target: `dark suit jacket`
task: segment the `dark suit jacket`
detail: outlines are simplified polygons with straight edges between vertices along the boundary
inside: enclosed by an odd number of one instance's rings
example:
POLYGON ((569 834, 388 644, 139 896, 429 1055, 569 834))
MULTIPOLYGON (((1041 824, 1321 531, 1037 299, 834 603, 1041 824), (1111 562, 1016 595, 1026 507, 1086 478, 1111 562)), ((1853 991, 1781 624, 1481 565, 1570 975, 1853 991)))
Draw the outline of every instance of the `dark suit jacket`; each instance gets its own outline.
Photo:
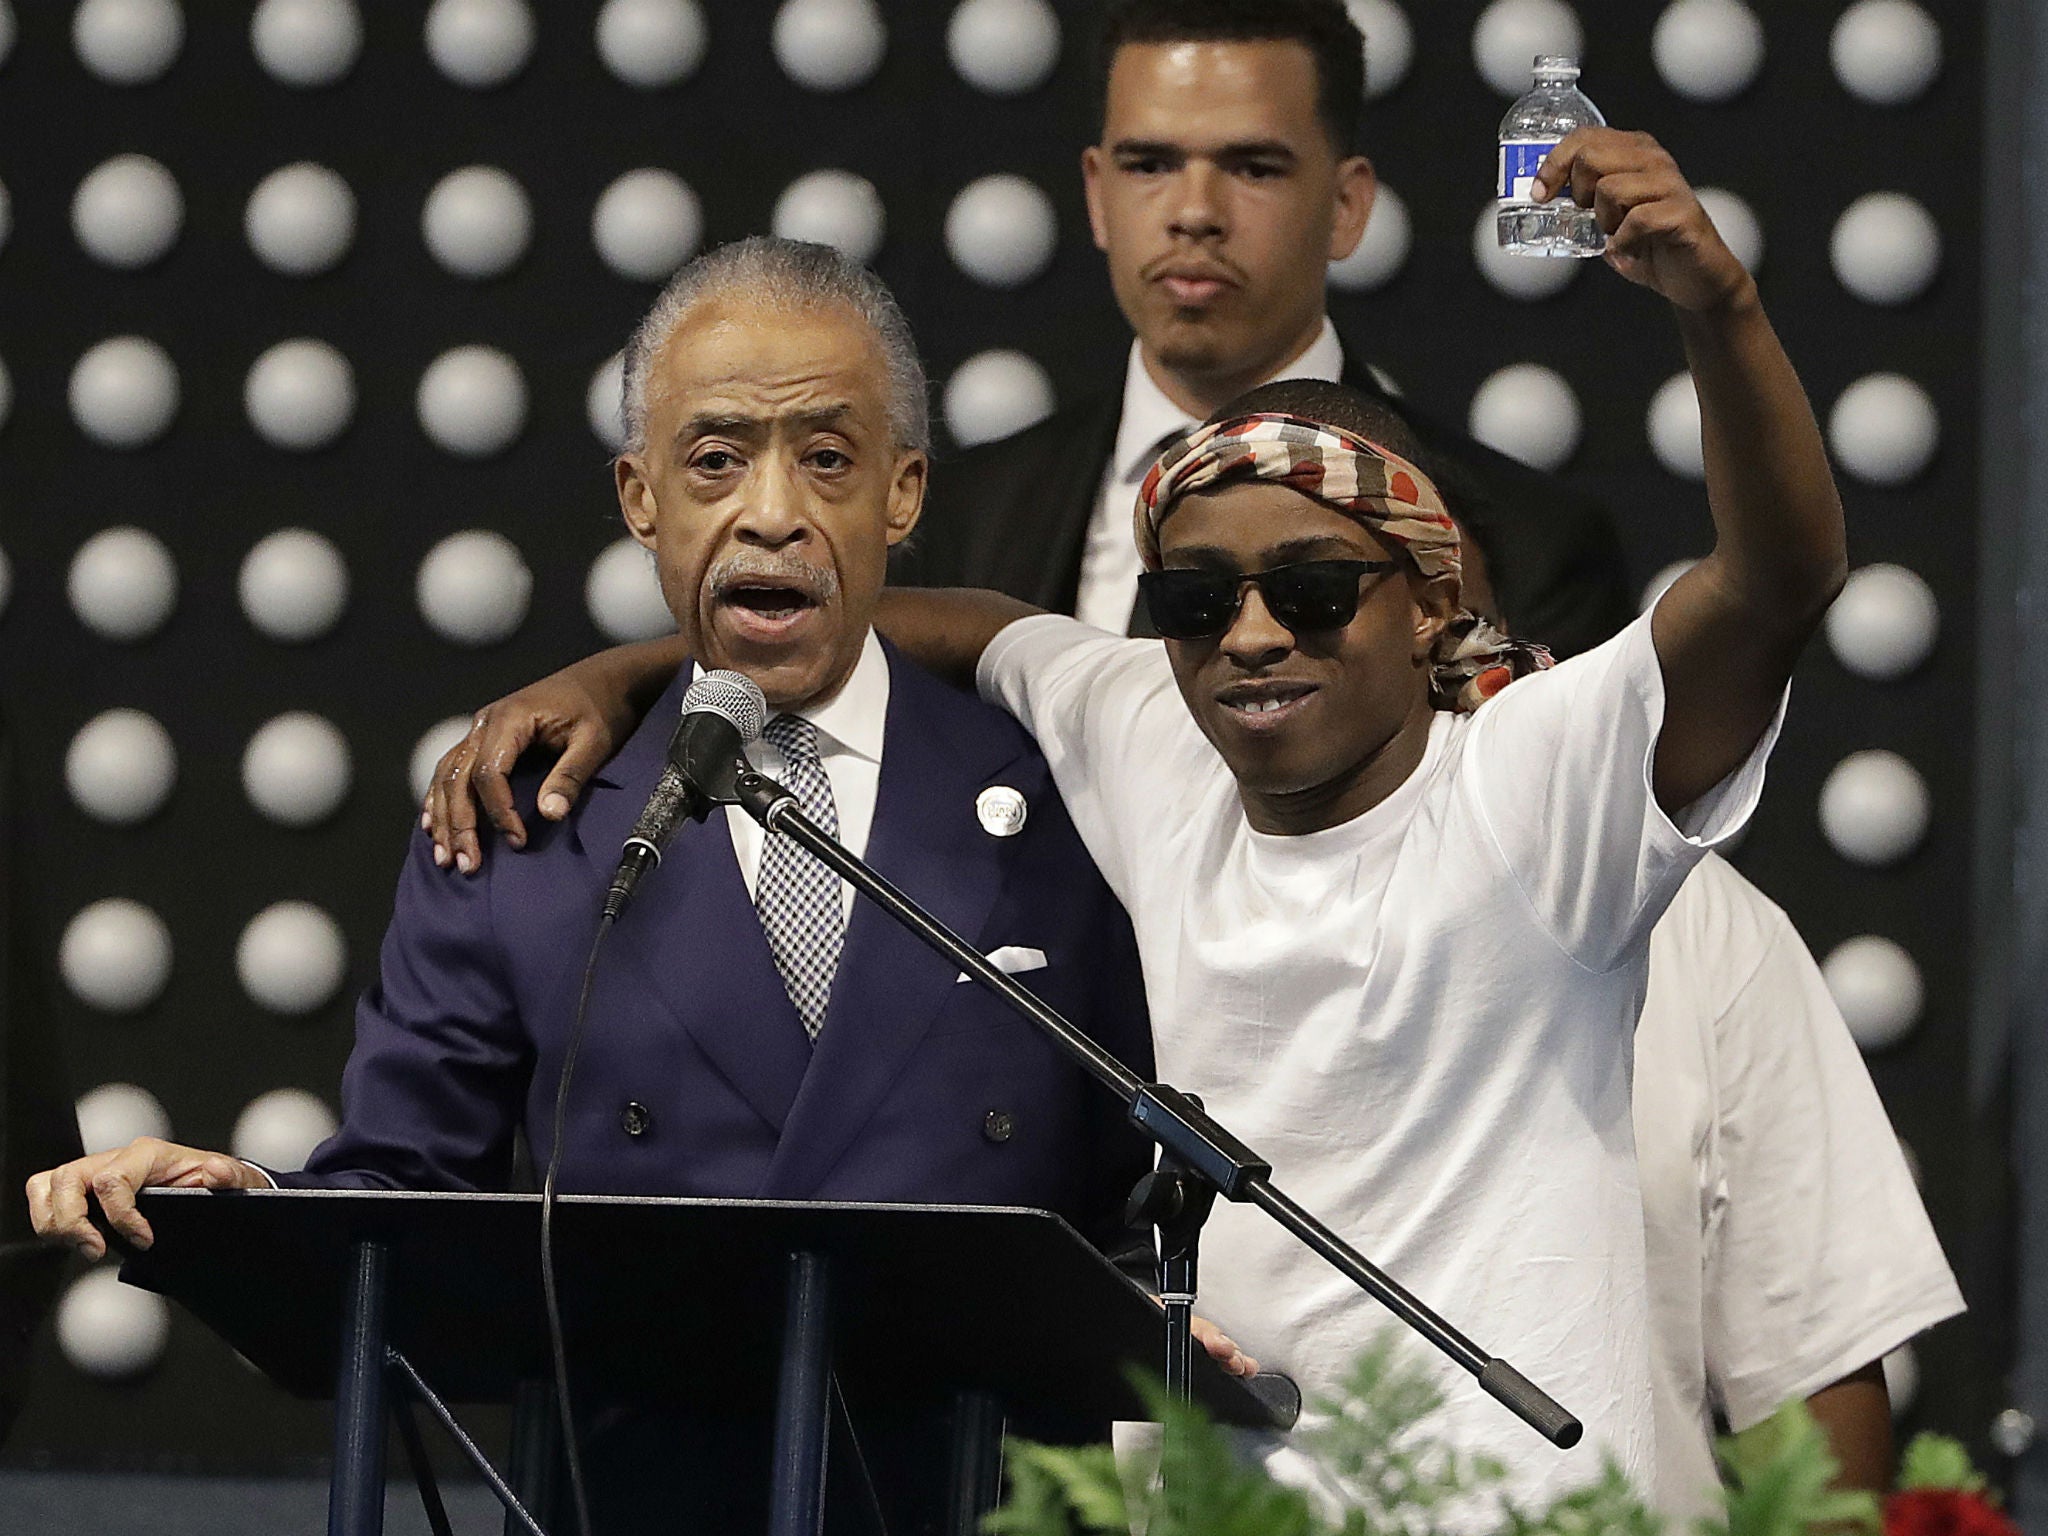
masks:
MULTIPOLYGON (((565 1191, 817 1200, 1000 1204, 1051 1208, 1128 1263, 1122 1204, 1151 1158, 1115 1100, 1004 1007, 865 901, 854 906, 826 1017, 814 1047, 787 998, 733 852, 723 815, 682 827, 605 944, 569 1103, 560 1186, 565 1191)), ((683 695, 680 677, 561 824, 531 818, 527 852, 499 852, 468 880, 434 868, 425 835, 415 833, 375 985, 362 1000, 343 1086, 343 1125, 285 1185, 471 1190, 509 1187, 520 1127, 542 1160, 552 1143, 553 1098, 598 912, 625 838, 658 778, 683 695)), ((885 747, 866 858, 985 953, 1007 945, 1043 951, 1047 963, 1019 979, 1142 1075, 1153 1074, 1149 1024, 1130 924, 1081 846, 1036 746, 1011 717, 934 679, 891 650, 885 747), (999 838, 980 825, 975 797, 994 784, 1020 791, 1029 810, 1018 834, 999 838)), ((755 1414, 678 1412, 600 1401, 585 1405, 586 1457, 599 1531, 759 1531, 768 1483, 766 1421, 755 1414)), ((833 1457, 832 1507, 859 1526, 871 1496, 839 1481, 862 1463, 895 1532, 937 1529, 944 1422, 866 1412, 856 1402, 864 1453, 833 1457)), ((539 776, 522 773, 514 787, 530 806, 539 776)), ((1107 1426, 1061 1426, 1061 1433, 1105 1433, 1107 1426)))
MULTIPOLYGON (((913 543, 892 568, 891 579, 905 585, 990 587, 1055 612, 1074 612, 1086 531, 1120 422, 1121 392, 1086 398, 1029 429, 942 461, 933 471, 926 509, 913 543)), ((1461 432, 1399 405, 1426 450, 1422 467, 1436 477, 1486 555, 1496 595, 1518 634, 1548 644, 1560 658, 1589 648, 1621 629, 1635 612, 1613 523, 1603 507, 1554 478, 1479 444, 1461 432)), ((1383 398, 1383 392, 1347 345, 1343 383, 1383 398)))
MULTIPOLYGON (((720 814, 682 829, 605 944, 570 1102, 561 1176, 564 1191, 794 1199, 1014 1204, 1051 1208, 1110 1246, 1125 1195, 1149 1159, 1116 1103, 1038 1035, 866 901, 856 903, 817 1045, 805 1033, 775 968, 720 814)), ((597 915, 623 841, 656 781, 681 702, 680 677, 561 824, 534 819, 526 853, 500 853, 468 880, 434 868, 425 836, 415 835, 375 984, 359 1005, 356 1044, 343 1079, 343 1126, 288 1183, 459 1190, 503 1188, 511 1181, 514 1133, 523 1123, 540 1158, 552 1144, 553 1096, 597 915)), ((942 684, 890 650, 891 691, 868 860, 985 952, 1007 944, 1043 951, 1048 963, 1021 979, 1141 1074, 1151 1073, 1149 1026, 1129 923, 1080 845, 1034 743, 1008 715, 942 684), (976 794, 1000 783, 1025 796, 1028 816, 1017 836, 992 836, 977 819, 976 794)))

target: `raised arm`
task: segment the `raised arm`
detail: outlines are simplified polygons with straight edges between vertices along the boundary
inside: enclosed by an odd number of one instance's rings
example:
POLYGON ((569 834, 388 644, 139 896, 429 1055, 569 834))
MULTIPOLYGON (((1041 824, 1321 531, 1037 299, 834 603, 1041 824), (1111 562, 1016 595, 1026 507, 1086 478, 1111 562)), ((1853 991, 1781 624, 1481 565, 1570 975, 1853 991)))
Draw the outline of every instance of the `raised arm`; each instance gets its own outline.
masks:
POLYGON ((509 773, 522 754, 536 742, 560 752, 537 797, 540 814, 554 821, 565 817, 588 777, 621 747, 686 658, 683 640, 676 635, 610 649, 579 661, 479 710, 468 733, 439 760, 423 806, 421 824, 433 838, 435 864, 473 874, 481 867, 482 845, 476 828, 479 804, 511 848, 523 848, 526 833, 509 788, 509 773))
POLYGON ((1576 131, 1558 144, 1539 173, 1539 201, 1568 187, 1576 203, 1594 208, 1609 237, 1608 261, 1624 276, 1672 302, 1701 407, 1706 483, 1716 535, 1715 549, 1674 585, 1656 608, 1651 630, 1665 682, 1666 707, 1653 770, 1658 802, 1673 813, 1690 804, 1741 764, 1771 720, 1795 662, 1847 572, 1843 516, 1818 424, 1788 357, 1763 311, 1755 282, 1721 239, 1670 155, 1649 136, 1603 128, 1576 131))

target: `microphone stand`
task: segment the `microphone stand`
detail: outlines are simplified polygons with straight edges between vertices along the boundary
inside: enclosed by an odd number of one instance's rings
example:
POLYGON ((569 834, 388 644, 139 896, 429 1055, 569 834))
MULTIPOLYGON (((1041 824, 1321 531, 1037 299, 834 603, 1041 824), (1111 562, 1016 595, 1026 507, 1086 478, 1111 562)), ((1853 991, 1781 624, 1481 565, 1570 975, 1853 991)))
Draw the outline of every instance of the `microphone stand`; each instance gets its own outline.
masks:
POLYGON ((1168 1327, 1167 1384, 1179 1401, 1189 1401, 1194 1350, 1192 1328, 1200 1229, 1216 1196, 1256 1206, 1478 1381, 1478 1385, 1560 1449, 1574 1446, 1583 1434, 1581 1422, 1504 1360, 1490 1356, 1271 1182, 1272 1166, 1203 1111, 1198 1099, 1163 1083, 1146 1083, 1047 1004, 987 961, 985 957, 809 819, 790 792, 742 760, 735 763, 730 798, 722 785, 700 785, 709 799, 733 799, 767 830, 791 837, 926 944, 1002 999, 1126 1105, 1131 1120, 1161 1148, 1159 1167, 1136 1186, 1130 1213, 1159 1227, 1162 1257, 1162 1294, 1168 1327))

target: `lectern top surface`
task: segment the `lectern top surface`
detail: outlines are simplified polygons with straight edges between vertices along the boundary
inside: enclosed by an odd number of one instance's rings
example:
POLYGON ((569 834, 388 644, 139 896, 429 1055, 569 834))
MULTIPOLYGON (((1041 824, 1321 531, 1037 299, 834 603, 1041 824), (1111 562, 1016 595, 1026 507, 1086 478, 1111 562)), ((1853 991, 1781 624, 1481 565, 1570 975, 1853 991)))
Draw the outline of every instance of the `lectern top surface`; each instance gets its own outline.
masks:
MULTIPOLYGON (((793 1252, 819 1252, 831 1262, 836 1369, 869 1391, 920 1400, 970 1388, 1068 1415, 1105 1419, 1141 1416, 1126 1368, 1157 1369, 1164 1352, 1163 1316, 1153 1299, 1049 1211, 1013 1208, 563 1195, 553 1221, 564 1331, 579 1382, 610 1394, 726 1403, 769 1395, 780 1348, 785 1274, 793 1252)), ((178 1300, 271 1378, 303 1397, 331 1395, 345 1278, 358 1242, 380 1241, 390 1252, 389 1339, 446 1398, 469 1402, 506 1401, 517 1382, 547 1375, 547 1345, 539 1279, 539 1196, 336 1190, 231 1192, 152 1190, 141 1196, 157 1242, 124 1263, 123 1278, 178 1300)), ((1259 1399, 1198 1352, 1196 1394, 1223 1423, 1268 1424, 1259 1399)))

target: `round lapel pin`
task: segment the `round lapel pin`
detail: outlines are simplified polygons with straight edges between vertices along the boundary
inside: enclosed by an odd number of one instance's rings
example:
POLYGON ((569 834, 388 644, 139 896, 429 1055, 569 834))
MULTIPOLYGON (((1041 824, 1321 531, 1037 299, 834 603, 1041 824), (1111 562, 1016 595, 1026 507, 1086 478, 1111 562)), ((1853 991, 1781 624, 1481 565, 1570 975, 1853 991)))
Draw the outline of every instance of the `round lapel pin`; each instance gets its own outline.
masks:
POLYGON ((976 798, 976 814, 985 832, 996 837, 1011 837, 1021 832, 1027 819, 1028 807, 1024 796, 1014 788, 999 785, 986 788, 976 798))

